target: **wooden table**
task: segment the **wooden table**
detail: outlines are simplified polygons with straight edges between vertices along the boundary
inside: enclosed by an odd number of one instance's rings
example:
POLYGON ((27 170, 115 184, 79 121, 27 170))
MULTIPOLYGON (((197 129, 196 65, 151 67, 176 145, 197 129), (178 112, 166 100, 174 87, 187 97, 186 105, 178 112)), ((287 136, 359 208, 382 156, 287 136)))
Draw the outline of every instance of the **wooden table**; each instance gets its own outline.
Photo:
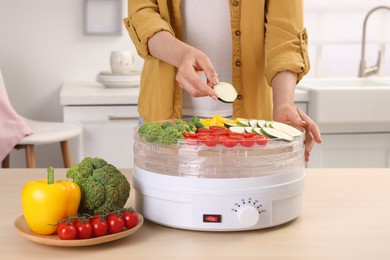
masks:
MULTIPOLYGON (((239 232, 205 232, 181 230, 162 226, 146 221, 141 229, 131 236, 109 243, 85 247, 57 247, 38 244, 25 239, 14 229, 13 222, 22 212, 20 200, 20 192, 25 182, 31 179, 40 179, 45 177, 46 169, 0 169, 0 195, 0 259, 156 259, 300 259, 343 259, 365 259, 373 260, 390 259, 390 169, 307 169, 307 180, 304 195, 304 209, 300 217, 290 223, 277 227, 262 230, 239 232)), ((66 169, 56 169, 56 179, 65 179, 66 169)), ((123 170, 126 176, 131 179, 131 170, 123 170)), ((134 194, 127 204, 132 205, 134 194)))

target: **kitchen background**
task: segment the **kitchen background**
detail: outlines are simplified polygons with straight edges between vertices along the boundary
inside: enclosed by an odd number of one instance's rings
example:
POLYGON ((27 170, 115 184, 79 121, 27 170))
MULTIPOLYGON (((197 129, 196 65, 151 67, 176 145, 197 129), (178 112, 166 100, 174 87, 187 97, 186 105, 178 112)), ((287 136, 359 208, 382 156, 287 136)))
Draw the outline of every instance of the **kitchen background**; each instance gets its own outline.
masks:
MULTIPOLYGON (((109 55, 112 50, 131 50, 135 56, 135 69, 141 69, 142 61, 137 54, 123 26, 121 36, 92 36, 83 34, 83 0, 37 0, 33 1, 13 0, 1 0, 0 5, 0 66, 7 88, 8 94, 16 111, 25 117, 45 121, 63 121, 63 108, 59 101, 62 84, 69 81, 94 81, 98 72, 109 69, 109 55)), ((312 68, 307 78, 341 77, 357 77, 360 58, 363 19, 370 9, 379 5, 390 5, 390 0, 305 0, 305 21, 309 36, 309 49, 312 68)), ((368 65, 375 64, 379 49, 382 53, 381 76, 390 76, 390 29, 390 11, 377 11, 369 20, 367 30, 366 60, 368 65)), ((36 147, 37 167, 63 167, 59 146, 54 144, 36 147)), ((11 167, 25 167, 24 152, 14 150, 11 155, 11 167)), ((123 18, 127 15, 127 1, 123 0, 122 5, 123 18)))

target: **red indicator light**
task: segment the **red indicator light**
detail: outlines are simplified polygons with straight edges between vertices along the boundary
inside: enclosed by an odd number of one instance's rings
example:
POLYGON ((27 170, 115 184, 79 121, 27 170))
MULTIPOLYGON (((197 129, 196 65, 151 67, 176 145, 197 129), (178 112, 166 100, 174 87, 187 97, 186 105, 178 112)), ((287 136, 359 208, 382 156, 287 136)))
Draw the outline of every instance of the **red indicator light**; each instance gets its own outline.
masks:
POLYGON ((221 223, 221 219, 222 219, 221 215, 211 214, 204 214, 203 217, 203 222, 208 223, 221 223))

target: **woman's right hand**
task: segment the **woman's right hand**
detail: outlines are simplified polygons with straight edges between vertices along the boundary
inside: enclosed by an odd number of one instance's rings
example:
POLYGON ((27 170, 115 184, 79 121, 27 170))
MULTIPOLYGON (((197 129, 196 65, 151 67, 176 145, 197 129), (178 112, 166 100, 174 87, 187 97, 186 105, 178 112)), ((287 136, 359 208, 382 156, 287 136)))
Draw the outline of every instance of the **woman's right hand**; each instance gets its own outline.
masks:
POLYGON ((215 99, 218 99, 215 93, 212 89, 213 86, 218 83, 218 76, 208 57, 204 53, 197 49, 190 47, 188 51, 184 53, 179 66, 176 78, 181 88, 189 93, 192 97, 198 97, 209 96, 215 99), (207 83, 201 79, 201 73, 204 73, 207 79, 207 83))
POLYGON ((170 64, 178 68, 178 72, 176 78, 181 88, 189 93, 192 97, 197 97, 209 96, 217 100, 217 94, 213 91, 212 86, 218 83, 218 76, 207 55, 201 51, 177 39, 170 33, 166 31, 162 31, 157 33, 149 39, 148 44, 150 54, 154 57, 170 64), (200 73, 204 73, 207 79, 207 83, 203 81, 200 76, 200 73))

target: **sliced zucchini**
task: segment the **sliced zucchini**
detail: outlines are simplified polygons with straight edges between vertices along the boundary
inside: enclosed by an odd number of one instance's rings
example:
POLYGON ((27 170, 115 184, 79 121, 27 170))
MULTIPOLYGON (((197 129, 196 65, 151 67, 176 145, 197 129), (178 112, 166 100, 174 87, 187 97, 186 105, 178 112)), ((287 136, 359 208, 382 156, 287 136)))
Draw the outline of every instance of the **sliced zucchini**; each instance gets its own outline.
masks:
POLYGON ((253 127, 257 127, 258 125, 257 124, 258 120, 254 119, 250 119, 252 120, 249 120, 249 126, 253 127))
POLYGON ((283 123, 275 121, 272 121, 270 125, 270 127, 283 131, 294 137, 297 136, 299 136, 303 134, 300 130, 290 125, 283 123))
POLYGON ((254 132, 253 131, 253 128, 251 127, 244 127, 245 131, 245 132, 250 133, 254 132))
POLYGON ((245 126, 243 127, 251 126, 249 124, 249 120, 245 119, 240 119, 237 121, 237 125, 240 126, 245 126))
POLYGON ((252 131, 255 133, 263 135, 262 131, 261 133, 261 128, 259 127, 255 127, 251 129, 253 130, 252 131))
POLYGON ((226 103, 233 103, 236 99, 238 95, 238 94, 234 86, 226 82, 220 82, 213 87, 213 88, 215 92, 216 93, 219 100, 226 103))
POLYGON ((261 133, 268 136, 272 138, 279 138, 286 141, 293 141, 294 137, 291 135, 283 131, 273 128, 268 127, 264 127, 260 129, 261 133))
POLYGON ((257 127, 260 127, 261 128, 266 126, 266 120, 257 120, 257 127))
POLYGON ((239 126, 234 126, 236 127, 231 127, 228 129, 232 132, 237 133, 241 133, 239 134, 245 133, 245 127, 239 126))
POLYGON ((272 121, 265 121, 264 126, 265 127, 271 127, 271 125, 272 121))
POLYGON ((224 126, 227 128, 238 126, 237 124, 227 123, 225 121, 224 126))

